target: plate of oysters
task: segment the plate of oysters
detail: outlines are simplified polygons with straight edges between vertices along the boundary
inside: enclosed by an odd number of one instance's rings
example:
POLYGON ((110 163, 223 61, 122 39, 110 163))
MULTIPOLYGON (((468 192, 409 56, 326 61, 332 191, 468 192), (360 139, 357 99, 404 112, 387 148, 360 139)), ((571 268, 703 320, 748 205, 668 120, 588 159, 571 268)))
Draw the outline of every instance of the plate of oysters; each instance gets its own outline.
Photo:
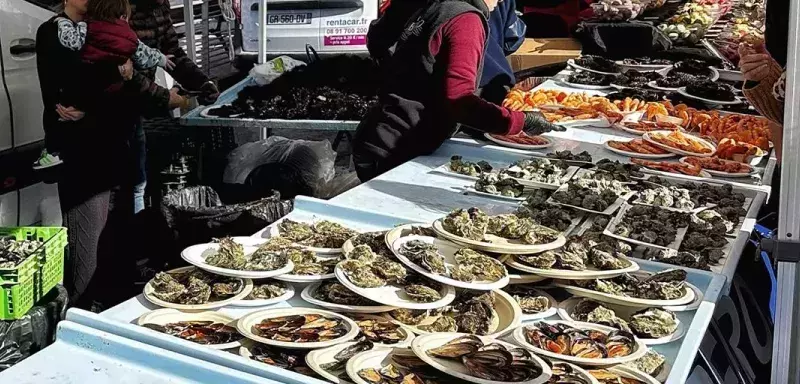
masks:
POLYGON ((391 249, 390 244, 387 244, 386 238, 388 231, 375 231, 373 232, 369 232, 361 233, 349 239, 344 243, 342 248, 344 255, 349 255, 356 246, 363 245, 368 245, 371 251, 378 255, 392 259, 394 258, 394 254, 391 249))
POLYGON ((319 254, 329 255, 342 253, 342 247, 345 241, 358 234, 356 231, 345 227, 340 224, 325 220, 318 221, 311 224, 287 219, 283 219, 278 223, 270 227, 266 234, 269 237, 281 236, 286 238, 296 245, 319 254))
POLYGON ((511 214, 504 214, 491 216, 476 208, 455 210, 443 218, 435 221, 432 227, 438 236, 458 244, 464 245, 477 250, 496 253, 519 254, 527 254, 541 252, 562 247, 567 240, 559 231, 543 226, 534 223, 532 219, 511 214))
POLYGON ((459 288, 479 290, 490 290, 502 288, 509 283, 508 273, 504 265, 496 259, 478 251, 463 247, 451 242, 432 237, 416 236, 408 236, 397 240, 392 244, 392 249, 398 260, 414 271, 430 279, 459 288))
MULTIPOLYGON (((320 349, 309 351, 305 358, 306 365, 312 370, 323 378, 335 384, 343 384, 352 382, 345 371, 348 361, 356 355, 379 347, 368 340, 364 339, 356 342, 347 342, 320 349)), ((382 349, 389 349, 385 347, 380 347, 382 349)))
POLYGON ((549 278, 570 279, 605 278, 637 271, 640 267, 637 263, 627 257, 632 251, 631 247, 624 243, 601 238, 597 242, 579 237, 571 237, 562 248, 535 254, 525 255, 509 255, 503 258, 504 263, 516 269, 549 278))
POLYGON ((514 383, 537 384, 546 383, 552 375, 549 365, 539 357, 516 345, 488 337, 459 333, 433 333, 415 338, 411 347, 416 356, 435 368, 450 375, 460 379, 480 384, 501 383, 514 383))
POLYGON ((556 314, 558 306, 558 303, 551 295, 544 291, 531 286, 523 285, 511 285, 504 288, 504 291, 516 301, 522 313, 521 321, 525 322, 538 319, 544 319, 556 314))
POLYGON ((415 333, 419 335, 440 332, 457 332, 475 334, 481 336, 499 337, 506 334, 518 326, 521 322, 522 311, 514 299, 507 293, 501 290, 491 291, 481 291, 459 290, 454 301, 448 307, 431 310, 412 310, 401 308, 388 312, 386 316, 398 323, 408 327, 415 333))
POLYGON ((271 346, 293 349, 313 349, 322 348, 352 340, 360 333, 360 328, 353 320, 343 315, 328 311, 309 308, 279 308, 275 309, 267 309, 250 313, 239 319, 236 325, 239 332, 249 339, 271 346))
POLYGON ((682 338, 686 332, 686 326, 678 318, 674 312, 662 308, 652 307, 641 309, 604 303, 589 299, 573 297, 560 303, 558 309, 559 316, 566 321, 577 321, 603 325, 630 332, 640 339, 645 345, 652 345, 665 344, 682 338))
POLYGON ((183 310, 200 310, 220 308, 238 301, 249 295, 253 288, 253 282, 248 279, 233 278, 211 274, 193 266, 189 266, 171 270, 166 272, 160 272, 144 286, 143 296, 150 302, 161 307, 183 310))
POLYGON ((515 342, 527 349, 544 356, 586 366, 608 366, 633 361, 644 355, 648 349, 646 345, 631 333, 609 327, 589 323, 558 321, 541 321, 533 324, 524 325, 515 329, 512 335, 515 342))
POLYGON ((211 348, 221 350, 239 347, 243 337, 235 328, 236 320, 226 315, 216 312, 198 312, 188 313, 170 308, 162 308, 144 314, 137 320, 137 324, 143 327, 211 348))
POLYGON ((183 250, 181 255, 184 260, 197 267, 215 274, 233 277, 258 279, 269 278, 287 273, 293 270, 294 264, 289 258, 286 251, 274 251, 266 247, 261 247, 265 241, 257 238, 243 237, 225 237, 214 243, 193 245, 183 250))
POLYGON ((335 280, 315 283, 306 286, 301 293, 301 298, 309 303, 329 310, 338 312, 361 313, 383 313, 395 309, 396 307, 381 304, 368 299, 359 295, 346 287, 337 281, 335 280))
POLYGON ((349 359, 346 364, 346 374, 349 381, 358 384, 403 383, 407 384, 428 382, 443 383, 455 382, 453 377, 433 368, 419 358, 410 349, 390 348, 375 348, 368 351, 361 352, 349 359))
POLYGON ((644 307, 670 307, 673 312, 675 307, 689 304, 695 301, 698 290, 686 281, 686 270, 676 268, 662 271, 652 275, 645 273, 625 274, 607 279, 567 280, 555 281, 553 285, 559 287, 576 296, 585 297, 603 302, 625 306, 644 307))
POLYGON ((258 280, 253 282, 253 288, 251 292, 242 299, 231 303, 231 305, 242 307, 259 307, 277 304, 291 299, 295 295, 295 291, 292 285, 279 281, 268 279, 258 280))

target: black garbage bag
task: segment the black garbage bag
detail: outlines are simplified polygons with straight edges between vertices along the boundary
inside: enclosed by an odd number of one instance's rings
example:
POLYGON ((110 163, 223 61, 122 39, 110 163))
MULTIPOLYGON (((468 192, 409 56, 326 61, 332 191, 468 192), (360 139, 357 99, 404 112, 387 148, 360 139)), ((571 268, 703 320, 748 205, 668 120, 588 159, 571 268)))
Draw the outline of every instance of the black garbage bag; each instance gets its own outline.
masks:
POLYGON ((58 285, 46 295, 24 316, 18 320, 8 321, 0 321, 0 372, 12 366, 51 344, 55 339, 56 324, 64 319, 68 302, 67 290, 58 285))
POLYGON ((280 193, 272 191, 270 196, 249 202, 225 205, 215 190, 207 186, 195 186, 169 193, 163 199, 161 209, 167 225, 171 229, 175 246, 179 249, 188 245, 207 242, 214 238, 233 235, 248 236, 262 229, 290 212, 294 202, 280 199, 280 193))
POLYGON ((582 44, 582 55, 597 55, 613 59, 633 58, 647 56, 652 56, 657 52, 668 50, 672 45, 669 39, 650 22, 632 21, 623 23, 603 22, 581 22, 576 30, 576 36, 582 44))

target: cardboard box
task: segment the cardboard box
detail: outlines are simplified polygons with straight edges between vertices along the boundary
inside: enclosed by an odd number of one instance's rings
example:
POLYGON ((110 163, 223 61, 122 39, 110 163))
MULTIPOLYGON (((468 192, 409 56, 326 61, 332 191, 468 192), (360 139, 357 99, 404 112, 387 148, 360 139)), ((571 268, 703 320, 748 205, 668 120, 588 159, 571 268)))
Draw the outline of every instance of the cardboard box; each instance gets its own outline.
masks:
POLYGON ((528 69, 558 63, 564 63, 570 59, 579 57, 581 52, 581 45, 576 39, 568 38, 526 38, 523 44, 518 51, 507 57, 514 72, 517 72, 528 69))

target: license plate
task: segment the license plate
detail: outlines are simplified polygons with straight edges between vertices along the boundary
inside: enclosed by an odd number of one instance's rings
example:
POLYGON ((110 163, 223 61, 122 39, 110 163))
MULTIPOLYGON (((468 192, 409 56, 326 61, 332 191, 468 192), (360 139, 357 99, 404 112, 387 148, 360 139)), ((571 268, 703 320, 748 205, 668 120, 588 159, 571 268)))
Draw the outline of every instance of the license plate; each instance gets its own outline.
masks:
POLYGON ((268 14, 268 25, 298 25, 311 24, 312 18, 312 13, 287 13, 285 14, 268 14))

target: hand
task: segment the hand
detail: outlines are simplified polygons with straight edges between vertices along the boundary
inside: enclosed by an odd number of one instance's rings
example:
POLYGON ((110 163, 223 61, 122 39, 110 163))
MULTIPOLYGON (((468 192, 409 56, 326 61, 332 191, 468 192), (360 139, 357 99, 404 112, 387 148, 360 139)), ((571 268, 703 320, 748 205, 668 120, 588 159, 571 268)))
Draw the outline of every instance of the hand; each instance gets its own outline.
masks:
POLYGON ((170 91, 168 107, 171 109, 185 107, 188 103, 186 98, 178 94, 179 90, 178 88, 173 88, 170 91))
POLYGON ((176 66, 173 60, 175 56, 173 55, 165 55, 166 59, 166 62, 164 68, 168 70, 173 70, 175 67, 176 66))
POLYGON ((539 135, 551 131, 565 131, 566 128, 548 122, 542 115, 537 112, 525 112, 525 118, 522 131, 527 134, 533 136, 539 135))
POLYGON ((65 107, 60 104, 56 104, 56 111, 60 117, 60 120, 65 121, 77 121, 83 118, 85 114, 81 111, 73 107, 65 107))
POLYGON ((132 60, 127 60, 126 63, 118 67, 119 72, 123 79, 127 81, 127 80, 131 80, 133 75, 133 65, 131 61, 132 60))
POLYGON ((777 65, 769 54, 761 50, 746 46, 741 46, 739 49, 740 57, 739 66, 745 79, 751 81, 762 81, 768 76, 773 65, 777 65))
POLYGON ((219 96, 219 91, 216 85, 213 81, 208 81, 201 86, 199 90, 203 93, 198 97, 198 102, 202 105, 208 105, 212 104, 216 101, 219 96))

